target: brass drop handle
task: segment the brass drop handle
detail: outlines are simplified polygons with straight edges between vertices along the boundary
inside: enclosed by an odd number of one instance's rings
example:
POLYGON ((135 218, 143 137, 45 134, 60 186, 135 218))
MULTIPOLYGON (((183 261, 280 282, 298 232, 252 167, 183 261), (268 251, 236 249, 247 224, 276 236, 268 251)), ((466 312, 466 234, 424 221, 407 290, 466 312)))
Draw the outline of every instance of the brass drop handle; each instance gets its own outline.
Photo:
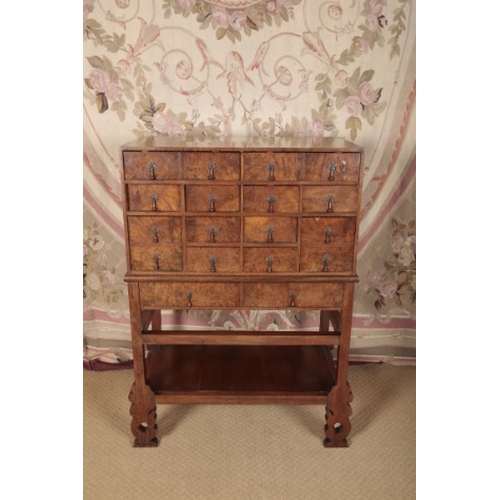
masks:
POLYGON ((275 181, 275 174, 276 164, 274 163, 269 163, 267 168, 268 168, 269 175, 268 180, 273 181, 275 181))
POLYGON ((274 203, 276 202, 276 198, 274 195, 270 195, 269 197, 268 195, 268 201, 269 205, 268 210, 269 213, 273 213, 275 211, 274 208, 274 203))
POLYGON ((154 268, 155 270, 159 270, 160 266, 159 265, 160 255, 158 254, 154 254, 153 256, 154 264, 154 268))
POLYGON ((159 239, 158 236, 159 228, 155 226, 154 225, 151 229, 151 230, 153 234, 153 241, 154 243, 158 243, 159 239))
POLYGON ((148 165, 149 173, 149 179, 151 180, 156 180, 155 171, 157 167, 156 163, 152 162, 148 165))
POLYGON ((323 264, 323 268, 322 270, 323 272, 327 272, 329 271, 328 264, 330 261, 331 260, 329 256, 326 255, 322 257, 323 264))
POLYGON ((215 243, 216 241, 215 236, 218 231, 217 228, 213 227, 212 227, 208 229, 210 236, 210 243, 215 243))
POLYGON ((289 307, 296 307, 295 299, 297 298, 298 294, 297 292, 293 291, 291 291, 290 294, 291 302, 289 307))
POLYGON ((273 243, 273 236, 274 228, 273 226, 269 226, 267 229, 268 236, 267 237, 267 243, 273 243))
POLYGON ((211 256, 209 259, 210 263, 210 272, 216 272, 216 264, 217 260, 215 256, 211 256))
POLYGON ((157 207, 156 203, 158 199, 158 195, 156 194, 152 194, 150 197, 150 199, 152 203, 152 211, 157 211, 157 207))
POLYGON ((331 242, 331 237, 332 231, 331 227, 327 227, 324 229, 325 237, 324 243, 326 244, 330 244, 331 242))
POLYGON ((329 175, 328 180, 333 181, 334 179, 334 172, 336 169, 337 168, 335 164, 333 163, 332 163, 328 165, 329 175))
POLYGON ((333 211, 333 206, 334 198, 332 195, 328 195, 326 199, 327 203, 327 208, 326 212, 328 213, 332 213, 333 211))
POLYGON ((214 180, 215 178, 215 174, 216 164, 212 162, 208 164, 208 168, 209 172, 208 179, 210 180, 214 180))
POLYGON ((192 307, 192 303, 191 300, 193 296, 193 293, 190 291, 189 290, 186 294, 187 300, 187 307, 192 307))
POLYGON ((274 259, 275 258, 271 256, 267 256, 265 260, 267 264, 267 268, 266 272, 268 273, 272 273, 273 271, 272 266, 274 259))
POLYGON ((216 211, 216 207, 215 204, 217 200, 217 197, 214 195, 212 194, 208 196, 209 204, 209 210, 210 212, 214 212, 216 211))

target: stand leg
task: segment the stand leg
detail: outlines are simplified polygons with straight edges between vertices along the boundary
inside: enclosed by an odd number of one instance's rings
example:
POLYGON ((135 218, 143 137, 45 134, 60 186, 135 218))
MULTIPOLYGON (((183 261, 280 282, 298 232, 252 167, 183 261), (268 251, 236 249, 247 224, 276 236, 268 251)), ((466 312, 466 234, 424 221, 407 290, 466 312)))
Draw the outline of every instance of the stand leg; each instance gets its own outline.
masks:
POLYGON ((347 379, 348 370, 350 341, 352 322, 353 302, 354 284, 350 283, 344 286, 343 305, 340 315, 340 342, 337 352, 335 384, 329 392, 327 401, 325 417, 326 422, 324 428, 326 436, 323 442, 325 447, 347 447, 348 443, 347 438, 351 429, 351 424, 349 418, 352 413, 352 409, 350 404, 354 398, 347 379))
MULTIPOLYGON (((134 358, 134 376, 135 380, 132 386, 129 396, 129 401, 131 402, 130 413, 132 417, 131 426, 132 435, 135 437, 134 446, 139 447, 154 447, 158 445, 157 430, 157 426, 156 401, 154 393, 146 382, 145 359, 144 346, 141 339, 142 329, 142 320, 139 302, 138 283, 129 283, 128 287, 130 307, 130 316, 133 356, 134 358)), ((161 328, 161 321, 159 311, 156 311, 152 318, 154 328, 155 327, 161 328)))

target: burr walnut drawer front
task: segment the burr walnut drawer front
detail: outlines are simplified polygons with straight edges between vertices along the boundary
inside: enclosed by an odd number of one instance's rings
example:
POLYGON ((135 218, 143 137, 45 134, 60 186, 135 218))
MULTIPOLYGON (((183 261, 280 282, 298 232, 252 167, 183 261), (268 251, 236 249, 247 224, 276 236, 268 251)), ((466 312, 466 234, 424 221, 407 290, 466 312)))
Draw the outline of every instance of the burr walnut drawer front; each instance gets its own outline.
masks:
POLYGON ((349 212, 355 213, 357 211, 359 194, 357 186, 330 186, 303 186, 302 212, 344 213, 349 212))
POLYGON ((301 228, 301 242, 303 246, 321 246, 327 248, 345 245, 353 246, 355 241, 356 217, 328 217, 303 217, 301 228))
POLYGON ((149 245, 153 243, 158 245, 174 243, 179 244, 182 238, 182 218, 177 216, 128 216, 128 236, 130 245, 134 246, 149 245))
POLYGON ((323 181, 330 182, 334 184, 357 184, 359 180, 361 156, 359 153, 329 152, 327 153, 305 153, 304 168, 304 172, 303 179, 311 181, 323 181))
POLYGON ((333 309, 342 307, 342 299, 343 285, 336 283, 317 283, 297 282, 295 283, 247 283, 243 284, 242 306, 250 308, 267 308, 271 307, 276 308, 326 308, 333 309))
POLYGON ((243 249, 243 271, 249 273, 289 273, 298 271, 298 255, 297 248, 276 248, 248 247, 243 249))
POLYGON ((300 262, 300 272, 328 272, 351 273, 354 269, 354 254, 352 246, 335 246, 327 247, 326 245, 321 247, 309 246, 305 246, 301 249, 300 262))
POLYGON ((190 180, 212 180, 229 181, 234 180, 238 181, 240 178, 240 157, 239 153, 225 152, 186 152, 183 156, 183 160, 184 178, 190 180))
POLYGON ((126 180, 173 180, 182 178, 181 159, 181 152, 152 152, 146 151, 144 152, 124 152, 123 156, 124 160, 124 175, 126 180))
POLYGON ((266 152, 250 153, 243 153, 243 177, 244 181, 292 181, 299 180, 300 176, 303 155, 300 153, 278 153, 266 152))
POLYGON ((190 247, 186 249, 186 259, 185 270, 188 272, 203 273, 234 273, 240 271, 240 247, 228 247, 212 246, 210 247, 190 247))
POLYGON ((223 243, 236 243, 240 241, 240 234, 241 222, 239 217, 225 216, 226 217, 212 216, 201 216, 192 216, 186 217, 185 223, 186 227, 186 239, 187 243, 208 243, 212 244, 223 243))
POLYGON ((182 191, 180 186, 174 185, 152 184, 129 184, 127 188, 128 210, 133 211, 165 212, 172 211, 180 211, 182 208, 182 191))
POLYGON ((297 218, 292 217, 268 216, 270 217, 250 216, 244 217, 244 241, 250 243, 265 243, 269 244, 276 243, 295 243, 297 240, 297 218))
POLYGON ((186 185, 186 210, 194 212, 238 212, 240 209, 240 192, 238 186, 204 185, 186 185))
POLYGON ((177 245, 165 245, 152 244, 137 246, 130 245, 130 266, 133 271, 161 271, 170 272, 183 270, 183 263, 182 248, 177 245))
POLYGON ((244 200, 243 209, 245 212, 268 213, 285 213, 287 212, 298 213, 299 209, 299 186, 274 186, 245 186, 243 194, 244 200))
POLYGON ((232 308, 240 306, 240 285, 237 283, 224 283, 174 282, 169 283, 157 282, 148 282, 139 284, 140 301, 143 307, 152 309, 171 308, 175 309, 198 308, 216 309, 223 308, 232 308))

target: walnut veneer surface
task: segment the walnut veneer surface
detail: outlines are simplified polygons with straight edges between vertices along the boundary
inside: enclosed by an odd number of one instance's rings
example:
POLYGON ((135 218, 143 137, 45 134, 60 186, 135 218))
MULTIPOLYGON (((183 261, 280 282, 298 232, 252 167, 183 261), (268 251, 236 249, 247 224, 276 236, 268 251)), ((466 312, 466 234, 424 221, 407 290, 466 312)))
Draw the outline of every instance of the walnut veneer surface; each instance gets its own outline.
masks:
POLYGON ((156 405, 163 403, 273 404, 326 404, 325 447, 348 446, 352 395, 347 377, 354 285, 357 281, 356 261, 363 160, 363 149, 340 138, 173 138, 161 136, 141 139, 122 146, 123 170, 123 198, 128 270, 125 277, 129 293, 135 379, 130 395, 133 434, 136 446, 157 446, 156 405), (166 331, 161 328, 161 309, 274 309, 320 310, 319 332, 287 331, 166 331))

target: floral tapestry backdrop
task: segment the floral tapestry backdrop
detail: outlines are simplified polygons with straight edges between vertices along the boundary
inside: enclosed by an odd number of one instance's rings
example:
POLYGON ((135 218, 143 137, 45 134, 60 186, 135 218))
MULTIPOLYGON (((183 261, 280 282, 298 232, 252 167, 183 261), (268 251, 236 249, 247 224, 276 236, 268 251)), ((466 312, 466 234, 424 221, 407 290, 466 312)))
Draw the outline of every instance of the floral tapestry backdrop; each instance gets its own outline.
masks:
MULTIPOLYGON (((358 264, 360 280, 356 287, 353 328, 352 358, 414 363, 415 359, 416 234, 415 215, 415 93, 415 4, 407 0, 83 0, 83 109, 84 251, 83 262, 84 326, 84 361, 124 362, 131 358, 127 289, 123 282, 126 266, 121 202, 120 145, 137 137, 160 134, 177 135, 342 136, 366 149, 358 264)), ((291 328, 314 329, 318 324, 318 314, 273 311, 195 312, 164 311, 164 323, 172 328, 281 329, 291 328)))

